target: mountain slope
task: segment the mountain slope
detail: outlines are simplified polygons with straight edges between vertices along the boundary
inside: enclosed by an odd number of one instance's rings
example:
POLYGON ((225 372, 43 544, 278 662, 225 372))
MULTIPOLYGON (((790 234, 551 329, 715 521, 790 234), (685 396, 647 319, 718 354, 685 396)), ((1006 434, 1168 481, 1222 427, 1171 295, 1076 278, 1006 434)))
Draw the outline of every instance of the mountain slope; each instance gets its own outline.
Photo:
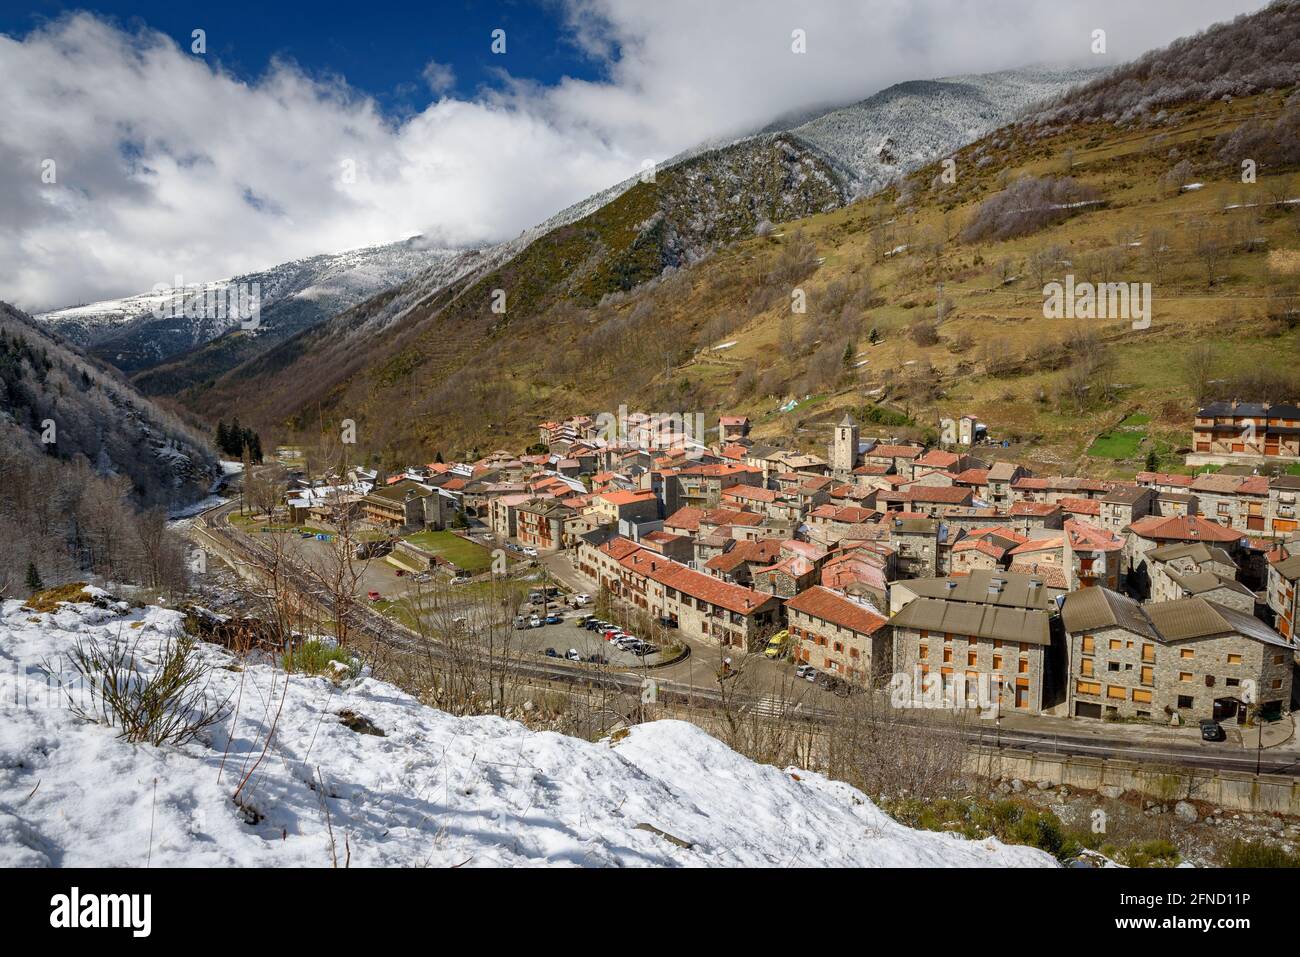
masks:
POLYGON ((97 473, 128 477, 138 502, 145 505, 180 505, 201 497, 219 474, 216 459, 207 441, 170 413, 160 409, 102 366, 49 335, 39 322, 0 302, 0 422, 6 426, 6 440, 11 449, 24 457, 84 458, 97 473))
POLYGON ((36 317, 59 334, 129 374, 142 372, 176 357, 182 357, 159 376, 141 376, 139 383, 148 394, 166 393, 226 370, 244 359, 379 292, 421 274, 431 274, 442 283, 454 278, 466 262, 465 251, 431 247, 417 239, 291 261, 265 270, 190 287, 173 288, 46 313, 36 317), (261 294, 257 329, 242 329, 240 319, 228 313, 218 317, 205 301, 255 283, 261 294), (197 348, 201 352, 192 361, 187 354, 197 348))
MULTIPOLYGON (((418 280, 389 291, 313 333, 305 334, 232 372, 214 386, 191 389, 181 396, 190 407, 208 414, 236 411, 269 424, 292 420, 301 424, 344 401, 354 408, 349 416, 366 415, 364 398, 386 390, 350 380, 369 365, 381 381, 423 374, 422 385, 403 398, 435 418, 430 393, 463 403, 467 389, 442 385, 440 373, 457 375, 455 364, 428 361, 402 349, 431 315, 464 316, 464 307, 452 305, 482 281, 484 289, 509 288, 510 314, 518 322, 516 286, 522 286, 527 317, 547 312, 559 300, 533 295, 538 288, 564 290, 568 306, 590 307, 606 294, 625 295, 665 270, 688 265, 718 248, 747 237, 762 220, 788 220, 841 205, 853 192, 892 178, 956 147, 979 131, 1006 120, 1034 99, 1068 88, 1096 71, 1025 70, 925 84, 906 84, 799 126, 791 133, 766 133, 700 152, 690 151, 661 168, 656 185, 630 179, 560 214, 512 242, 484 252, 483 265, 443 290, 418 280), (624 219, 650 231, 600 237, 588 247, 568 229, 581 218, 601 233, 601 221, 624 219), (307 395, 248 403, 247 397, 284 375, 299 389, 309 382, 307 395), (814 202, 788 199, 789 185, 805 175, 815 176, 821 194, 814 202), (890 137, 899 155, 881 156, 857 147, 875 136, 890 137), (786 153, 781 176, 751 176, 768 164, 774 147, 786 153), (658 195, 650 206, 628 195, 640 185, 658 195), (786 182, 796 157, 806 171, 786 182), (629 219, 629 210, 640 205, 643 218, 629 219), (500 267, 507 272, 487 283, 488 274, 500 267), (526 267, 511 261, 529 250, 526 267), (554 277, 568 269, 572 275, 557 285, 554 277), (531 251, 531 244, 544 240, 540 251, 531 251)), ((453 323, 436 339, 441 353, 460 354, 453 323)), ((652 345, 652 351, 690 349, 683 340, 652 345)), ((509 403, 513 385, 486 405, 509 403)), ((426 426, 418 431, 421 442, 433 436, 426 426)), ((402 440, 414 440, 417 430, 411 429, 402 440)), ((463 431, 450 441, 470 440, 463 431)), ((464 368, 479 368, 479 358, 464 368)))
POLYGON ((836 208, 847 199, 842 183, 823 160, 785 135, 776 134, 698 156, 657 173, 654 182, 637 182, 591 214, 540 235, 521 237, 515 248, 490 250, 479 268, 439 290, 416 281, 389 291, 233 370, 213 387, 182 394, 183 401, 212 415, 228 410, 270 422, 301 414, 313 418, 321 408, 350 408, 350 418, 367 420, 395 434, 418 418, 435 415, 428 394, 433 389, 450 396, 465 391, 445 380, 482 371, 484 358, 473 353, 500 344, 546 341, 538 325, 577 308, 591 308, 701 259, 718 246, 752 235, 760 224, 836 208), (378 407, 370 408, 370 396, 395 388, 409 404, 400 420, 384 414, 393 398, 386 394, 378 407), (291 384, 274 391, 271 382, 291 384))
MULTIPOLYGON (((0 728, 0 755, 8 772, 0 781, 0 866, 326 867, 343 861, 352 866, 901 867, 1057 866, 1052 857, 1033 848, 910 829, 887 817, 859 790, 814 773, 755 764, 692 725, 672 720, 637 725, 618 741, 588 742, 493 717, 456 718, 430 708, 390 685, 362 676, 335 687, 323 678, 289 674, 200 643, 212 701, 258 692, 276 704, 228 714, 197 739, 176 748, 127 743, 113 729, 78 717, 65 707, 17 708, 0 728)), ((145 670, 154 669, 164 643, 179 631, 181 614, 157 607, 132 610, 82 603, 37 616, 10 600, 0 604, 0 655, 11 671, 36 673, 43 663, 62 670, 62 680, 75 680, 68 655, 80 641, 102 647, 131 642, 145 670)))
MULTIPOLYGON (((774 234, 721 246, 695 265, 625 290, 609 280, 609 230, 620 217, 625 256, 674 178, 671 170, 653 187, 640 184, 591 217, 548 235, 490 276, 471 276, 422 305, 379 341, 357 340, 331 357, 326 340, 288 342, 274 365, 248 364, 221 386, 220 407, 305 437, 343 417, 365 423, 360 441, 378 458, 417 460, 435 450, 463 453, 531 442, 536 422, 561 415, 630 409, 748 413, 761 435, 803 445, 816 442, 821 419, 850 410, 894 433, 936 438, 940 416, 974 412, 1011 446, 1003 453, 1050 471, 1137 472, 1151 452, 1163 468, 1181 464, 1176 451, 1189 442, 1189 412, 1206 390, 1187 381, 1196 348, 1210 349, 1213 388, 1285 393, 1294 374, 1297 312, 1296 150, 1300 102, 1284 88, 1230 101, 1167 104, 1154 130, 1095 120, 1048 129, 1029 119, 1006 126, 956 152, 956 182, 945 184, 938 163, 921 168, 872 199, 785 224, 774 234), (1153 326, 1140 332, 1122 317, 1075 322, 1044 317, 1044 287, 1068 279, 1153 283, 1153 326), (996 238, 963 239, 965 229, 1024 176, 1042 185, 1026 194, 1098 196, 1005 225, 996 238), (1088 455, 1093 440, 1131 413, 1141 413, 1132 451, 1088 455), (491 289, 509 289, 512 306, 504 318, 490 313, 491 289), (1258 183, 1241 183, 1242 156, 1260 158, 1258 183), (304 397, 268 396, 284 373, 304 397), (795 289, 805 294, 807 313, 790 310, 795 289), (792 414, 775 411, 793 398, 800 402, 792 414)), ((1251 23, 1215 34, 1238 50, 1238 63, 1250 70, 1251 23)), ((1300 31, 1294 15, 1269 30, 1289 50, 1300 31)))
POLYGON ((892 86, 858 103, 823 114, 789 129, 791 134, 821 150, 852 182, 857 192, 866 195, 876 191, 919 166, 946 155, 1009 122, 1028 107, 1051 99, 1098 76, 1100 69, 1051 70, 1044 68, 1028 68, 994 73, 909 82, 892 86))

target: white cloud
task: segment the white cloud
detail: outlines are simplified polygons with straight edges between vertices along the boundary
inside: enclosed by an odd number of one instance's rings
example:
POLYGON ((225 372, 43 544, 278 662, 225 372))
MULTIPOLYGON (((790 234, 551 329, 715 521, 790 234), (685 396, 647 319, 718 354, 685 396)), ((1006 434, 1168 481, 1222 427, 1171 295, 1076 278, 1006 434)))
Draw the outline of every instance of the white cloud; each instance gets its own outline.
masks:
POLYGON ((436 95, 441 96, 447 93, 454 87, 456 80, 455 72, 451 66, 432 60, 427 63, 422 72, 423 77, 430 90, 436 95))
MULTIPOLYGON (((1086 57, 1093 28, 1105 28, 1114 62, 1259 5, 1263 0, 1107 0, 1046 4, 1033 0, 828 0, 800 7, 781 0, 748 0, 742 5, 680 0, 566 0, 571 40, 590 55, 611 58, 605 82, 565 80, 549 88, 506 74, 500 87, 466 100, 444 95, 419 114, 395 121, 342 81, 320 81, 278 62, 253 84, 236 78, 156 32, 127 33, 86 13, 63 19, 18 41, 0 35, 0 299, 37 309, 145 290, 180 273, 189 281, 216 278, 302 256, 398 239, 420 232, 452 245, 490 242, 516 234, 572 202, 636 173, 643 158, 663 159, 704 139, 742 134, 794 109, 856 100, 896 81, 1086 57), (793 28, 807 31, 807 54, 789 52, 793 28), (57 184, 42 183, 42 160, 56 162, 57 184)), ((423 77, 436 94, 449 92, 455 79, 449 67, 430 61, 423 77)))

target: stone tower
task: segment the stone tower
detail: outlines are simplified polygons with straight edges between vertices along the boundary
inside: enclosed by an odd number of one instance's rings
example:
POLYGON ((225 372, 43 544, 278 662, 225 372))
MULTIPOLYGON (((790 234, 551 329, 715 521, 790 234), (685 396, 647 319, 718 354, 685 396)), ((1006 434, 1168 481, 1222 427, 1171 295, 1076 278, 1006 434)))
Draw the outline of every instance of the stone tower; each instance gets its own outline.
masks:
POLYGON ((841 478, 848 478, 857 464, 859 441, 859 430, 857 425, 852 419, 848 413, 836 427, 829 458, 832 475, 841 478))

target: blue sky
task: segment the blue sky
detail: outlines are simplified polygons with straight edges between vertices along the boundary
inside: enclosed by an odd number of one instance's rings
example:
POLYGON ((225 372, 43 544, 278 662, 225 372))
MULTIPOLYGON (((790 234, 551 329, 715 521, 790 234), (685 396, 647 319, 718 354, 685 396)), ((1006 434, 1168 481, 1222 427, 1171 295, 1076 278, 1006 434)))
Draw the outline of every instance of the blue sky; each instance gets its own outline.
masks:
POLYGON ((0 8, 0 32, 20 38, 38 25, 72 11, 89 11, 129 29, 142 23, 169 36, 186 48, 196 27, 206 30, 209 56, 230 72, 250 82, 263 73, 274 56, 290 58, 311 75, 342 74, 352 87, 370 94, 389 111, 399 113, 422 110, 434 97, 421 75, 430 59, 451 67, 456 81, 445 93, 468 98, 483 86, 499 86, 503 58, 490 52, 491 32, 498 28, 506 30, 509 72, 549 86, 566 76, 595 81, 605 73, 603 63, 587 55, 565 37, 563 5, 545 0, 394 2, 390 0, 323 0, 309 4, 228 0, 200 4, 157 0, 76 3, 30 0, 25 10, 18 2, 0 8))
POLYGON ((791 113, 852 103, 895 83, 1046 63, 1113 64, 1263 4, 1264 0, 659 0, 453 0, 401 4, 383 0, 166 2, 90 0, 87 7, 52 0, 5 0, 0 15, 0 298, 35 311, 136 293, 183 275, 191 282, 228 277, 301 257, 423 236, 428 244, 465 249, 509 239, 576 203, 692 146, 745 135, 791 113), (1110 37, 1104 63, 1088 51, 1094 28, 1110 37), (207 50, 196 56, 189 40, 195 28, 206 30, 207 50), (506 30, 506 55, 490 51, 494 29, 506 30), (807 37, 801 50, 791 48, 792 30, 807 37))

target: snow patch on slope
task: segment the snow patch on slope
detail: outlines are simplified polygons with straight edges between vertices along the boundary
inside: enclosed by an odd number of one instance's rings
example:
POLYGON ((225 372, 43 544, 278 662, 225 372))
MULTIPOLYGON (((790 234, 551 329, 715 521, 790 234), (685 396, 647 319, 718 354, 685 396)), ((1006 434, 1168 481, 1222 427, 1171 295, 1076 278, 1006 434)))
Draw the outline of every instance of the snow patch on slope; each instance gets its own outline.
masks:
POLYGON ((268 665, 245 665, 214 645, 199 646, 213 664, 212 692, 242 704, 203 738, 180 748, 128 744, 107 727, 79 719, 39 681, 42 661, 66 672, 61 657, 79 640, 136 642, 147 668, 181 620, 177 612, 154 607, 123 612, 121 606, 63 605, 57 613, 37 615, 8 600, 0 606, 0 668, 7 683, 0 732, 0 866, 328 866, 335 852, 357 866, 791 866, 1054 866, 1053 858, 1038 850, 909 829, 888 818, 856 789, 814 774, 754 764, 688 723, 664 721, 638 726, 619 743, 591 743, 492 717, 458 719, 426 707, 392 686, 363 676, 338 687, 323 679, 284 675, 268 665), (356 733, 339 721, 345 708, 371 721, 384 736, 356 733), (231 798, 245 774, 244 799, 260 817, 252 824, 231 798), (273 722, 274 734, 265 759, 257 763, 273 722))

